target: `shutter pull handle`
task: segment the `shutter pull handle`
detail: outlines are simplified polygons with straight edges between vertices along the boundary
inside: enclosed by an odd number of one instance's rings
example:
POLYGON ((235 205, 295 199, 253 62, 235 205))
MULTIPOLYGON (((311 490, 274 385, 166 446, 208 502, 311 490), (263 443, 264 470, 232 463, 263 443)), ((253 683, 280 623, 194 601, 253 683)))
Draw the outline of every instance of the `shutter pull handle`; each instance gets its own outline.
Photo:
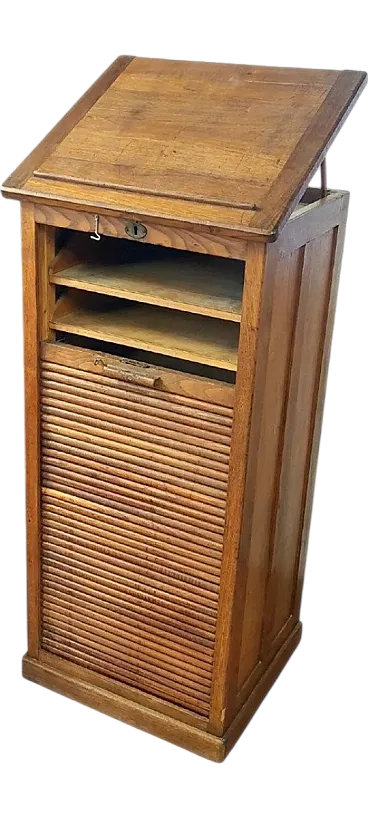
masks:
POLYGON ((131 384, 153 388, 160 388, 162 384, 161 378, 158 376, 153 376, 140 372, 130 371, 122 369, 107 364, 100 358, 96 358, 94 364, 95 362, 96 367, 102 368, 103 374, 110 376, 125 382, 131 384))

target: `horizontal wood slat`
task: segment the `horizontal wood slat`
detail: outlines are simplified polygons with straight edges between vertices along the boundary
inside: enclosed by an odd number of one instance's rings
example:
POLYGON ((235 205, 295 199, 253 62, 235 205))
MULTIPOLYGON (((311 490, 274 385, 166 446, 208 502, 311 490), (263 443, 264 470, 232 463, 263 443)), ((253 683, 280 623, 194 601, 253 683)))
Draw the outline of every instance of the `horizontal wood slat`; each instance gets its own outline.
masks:
POLYGON ((214 451, 220 451, 228 454, 229 446, 228 434, 221 435, 217 423, 189 414, 189 419, 184 415, 179 416, 175 409, 170 412, 161 407, 147 407, 143 404, 137 407, 134 403, 124 400, 124 395, 97 393, 90 389, 79 385, 60 383, 55 380, 51 386, 47 385, 42 388, 43 398, 52 397, 54 407, 60 405, 54 401, 59 398, 65 402, 86 406, 94 412, 100 409, 105 413, 115 414, 122 418, 127 428, 142 429, 147 431, 152 428, 153 418, 155 434, 167 434, 167 431, 175 433, 175 440, 178 433, 183 437, 177 439, 183 439, 200 447, 206 446, 206 440, 210 443, 207 447, 214 451), (212 444, 220 444, 220 448, 212 444))
POLYGON ((164 646, 168 655, 172 653, 177 654, 190 664, 200 667, 205 668, 211 663, 211 652, 210 648, 205 649, 202 645, 199 647, 184 638, 172 633, 168 639, 166 631, 151 627, 147 629, 143 616, 139 622, 139 626, 128 617, 120 615, 115 612, 109 615, 109 610, 87 600, 78 599, 70 601, 70 596, 56 591, 51 592, 46 588, 44 594, 44 610, 69 617, 71 612, 82 621, 88 621, 106 624, 108 631, 112 633, 120 633, 130 641, 139 636, 141 645, 152 648, 151 633, 155 632, 155 644, 164 646))
MULTIPOLYGON (((208 533, 212 532, 223 535, 223 522, 221 513, 216 514, 217 519, 213 517, 213 513, 209 513, 199 506, 184 502, 179 512, 178 507, 178 499, 163 491, 155 490, 151 487, 150 494, 155 497, 155 510, 157 514, 166 517, 175 511, 175 521, 189 522, 196 527, 199 534, 202 528, 208 533)), ((103 480, 112 485, 118 484, 123 502, 128 502, 130 507, 152 511, 152 503, 149 498, 144 497, 138 487, 121 477, 122 471, 106 468, 103 473, 103 480)), ((64 452, 55 452, 51 451, 44 456, 45 464, 49 464, 59 468, 60 470, 68 464, 68 471, 92 477, 100 474, 92 460, 84 461, 80 458, 68 455, 64 452), (86 466, 82 464, 86 461, 86 466)), ((50 490, 48 494, 55 497, 60 494, 59 500, 63 498, 61 494, 50 490)))
POLYGON ((44 361, 41 371, 42 514, 42 647, 47 651, 208 717, 222 552, 232 417, 231 408, 146 387, 127 384, 111 377, 44 361))

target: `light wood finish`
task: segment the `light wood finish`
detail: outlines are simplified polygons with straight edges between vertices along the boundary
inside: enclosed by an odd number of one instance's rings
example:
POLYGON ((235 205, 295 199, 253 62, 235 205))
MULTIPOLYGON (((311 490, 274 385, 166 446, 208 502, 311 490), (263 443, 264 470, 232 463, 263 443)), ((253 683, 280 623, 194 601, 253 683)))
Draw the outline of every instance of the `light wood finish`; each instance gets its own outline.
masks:
POLYGON ((329 356, 348 204, 347 193, 305 188, 362 89, 366 75, 349 71, 320 71, 120 58, 5 183, 4 195, 22 199, 26 420, 28 616, 29 649, 22 666, 25 677, 216 761, 223 761, 296 647, 301 637, 300 608, 329 356), (96 228, 102 237, 98 243, 88 237, 96 228))
POLYGON ((74 334, 93 338, 155 352, 172 357, 196 362, 215 367, 236 371, 237 363, 238 329, 233 322, 216 323, 213 319, 139 304, 132 306, 120 306, 119 302, 105 305, 109 308, 97 308, 99 300, 70 294, 66 297, 61 297, 57 304, 50 324, 52 328, 74 334))
POLYGON ((264 673, 222 738, 208 733, 206 720, 186 710, 175 708, 159 699, 146 696, 139 690, 110 680, 106 677, 42 651, 40 662, 26 655, 23 660, 23 675, 28 679, 131 725, 149 732, 212 761, 221 762, 225 759, 300 641, 301 635, 300 623, 290 635, 264 673))
POLYGON ((309 470, 306 476, 305 497, 305 507, 300 542, 300 549, 296 585, 294 589, 293 612, 297 618, 300 614, 300 609, 309 533, 312 511, 313 499, 323 415, 324 404, 335 314, 343 251, 345 237, 348 199, 348 194, 345 194, 345 209, 342 213, 340 222, 335 228, 335 253, 330 286, 329 300, 325 330, 325 336, 322 355, 320 375, 316 397, 314 425, 312 431, 310 443, 309 470))
POLYGON ((39 368, 38 349, 40 325, 37 308, 38 304, 37 251, 36 227, 33 216, 33 206, 23 202, 21 211, 22 225, 23 302, 24 316, 24 355, 25 401, 26 463, 26 493, 27 513, 26 517, 27 533, 27 596, 28 618, 28 651, 30 656, 37 658, 39 650, 40 636, 40 560, 39 542, 40 520, 40 465, 39 456, 40 440, 39 417, 39 368))
POLYGON ((246 282, 239 342, 240 364, 237 379, 231 447, 231 456, 229 472, 229 484, 224 541, 224 551, 219 602, 219 615, 217 628, 214 670, 211 703, 210 726, 214 733, 222 735, 224 727, 224 721, 227 711, 228 682, 229 678, 228 665, 229 648, 233 624, 232 617, 232 603, 237 574, 236 545, 239 541, 241 520, 239 513, 244 501, 245 465, 247 461, 250 420, 252 408, 258 338, 263 288, 267 257, 265 244, 249 244, 249 252, 246 267, 246 282))
POLYGON ((364 84, 367 75, 354 71, 323 71, 263 68, 248 66, 137 58, 121 58, 89 93, 90 108, 86 110, 86 99, 82 101, 49 137, 47 151, 42 147, 27 163, 28 179, 23 166, 8 179, 3 188, 6 194, 92 205, 135 214, 232 229, 249 236, 260 235, 270 237, 282 226, 303 191, 364 84))
POLYGON ((244 631, 238 672, 240 686, 252 671, 259 658, 259 630, 264 601, 264 587, 267 579, 270 533, 274 499, 275 484, 280 458, 280 445, 279 436, 285 410, 285 396, 288 386, 291 353, 295 330, 295 315, 299 299, 304 250, 299 248, 284 259, 275 258, 270 278, 269 295, 272 304, 268 332, 268 342, 263 354, 263 370, 258 377, 258 388, 259 404, 255 408, 256 415, 253 425, 253 446, 249 453, 247 491, 244 499, 243 538, 251 544, 247 554, 247 568, 248 590, 244 588, 242 596, 244 631), (244 510, 252 504, 253 514, 248 516, 244 510), (274 291, 274 276, 277 277, 278 286, 274 291), (267 461, 267 469, 261 465, 267 461))
POLYGON ((241 705, 263 671, 264 664, 273 656, 295 625, 298 616, 311 504, 310 489, 308 499, 307 484, 315 476, 316 454, 312 460, 312 450, 319 446, 320 424, 326 381, 326 370, 322 376, 322 362, 328 353, 323 350, 329 345, 336 294, 336 284, 341 258, 341 248, 337 255, 337 231, 344 231, 349 195, 341 193, 339 202, 335 198, 334 217, 327 200, 320 212, 319 229, 313 240, 304 246, 305 229, 302 219, 296 219, 275 245, 272 278, 277 284, 273 294, 269 320, 269 342, 265 353, 263 374, 257 378, 246 488, 239 559, 245 561, 245 575, 239 570, 234 615, 238 617, 238 625, 233 628, 232 667, 233 690, 238 689, 232 712, 241 705))
POLYGON ((51 283, 87 291, 94 292, 206 316, 240 322, 244 272, 244 267, 240 262, 226 261, 209 257, 198 257, 192 253, 183 253, 164 251, 147 254, 141 259, 129 258, 124 264, 124 250, 122 250, 122 262, 118 264, 109 262, 108 251, 105 259, 93 264, 84 263, 69 267, 56 274, 51 271, 51 283))
POLYGON ((282 444, 282 464, 278 482, 279 499, 275 515, 271 562, 269 566, 268 587, 266 597, 266 615, 264 625, 264 640, 263 651, 268 653, 268 640, 272 643, 292 612, 292 597, 294 593, 294 578, 300 544, 300 526, 305 500, 305 483, 310 453, 311 437, 315 416, 315 404, 319 381, 327 312, 330 294, 331 279, 336 247, 336 235, 334 229, 317 238, 306 246, 304 252, 298 309, 293 342, 291 374, 288 389, 288 400, 282 444))
MULTIPOLYGON (((194 230, 195 225, 190 229, 184 229, 180 223, 170 220, 170 225, 165 224, 161 219, 144 219, 144 224, 148 234, 140 239, 140 243, 155 245, 214 256, 244 260, 246 256, 246 241, 228 235, 227 231, 208 232, 208 228, 194 230)), ((76 209, 76 202, 73 209, 52 206, 37 201, 35 208, 35 218, 38 223, 91 234, 94 230, 95 213, 76 209)), ((132 220, 131 214, 120 215, 112 214, 99 207, 99 231, 101 235, 117 238, 122 238, 132 241, 126 233, 126 224, 132 220)))
MULTIPOLYGON (((104 353, 102 357, 93 351, 66 344, 42 344, 42 358, 45 362, 53 364, 61 364, 65 367, 83 370, 85 380, 91 375, 91 381, 93 381, 93 375, 104 373, 109 377, 119 378, 119 367, 132 373, 144 372, 153 378, 160 378, 160 385, 161 397, 166 393, 172 393, 184 397, 197 399, 231 409, 234 401, 234 385, 167 369, 161 369, 155 366, 104 353), (111 375, 114 368, 115 374, 111 375)), ((210 438, 213 442, 216 438, 215 431, 210 438)))
POLYGON ((21 188, 25 183, 36 166, 44 160, 51 148, 55 147, 74 127, 84 116, 89 109, 95 104, 99 97, 103 95, 109 86, 134 57, 118 57, 59 122, 11 175, 8 180, 10 188, 21 188))
POLYGON ((196 419, 216 428, 229 447, 232 417, 229 409, 161 392, 153 388, 123 383, 110 375, 88 373, 46 361, 42 366, 41 388, 42 498, 42 649, 158 696, 203 715, 208 715, 223 533, 223 508, 226 498, 228 457, 201 445, 193 445, 196 419), (142 405, 146 414, 146 432, 126 426, 123 415, 91 411, 86 404, 74 404, 74 384, 78 394, 93 395, 96 402, 107 394, 119 394, 138 422, 142 405), (174 420, 181 416, 181 441, 168 431, 161 435, 150 435, 155 416, 162 412, 174 420), (193 515, 183 496, 175 497, 176 486, 195 490, 211 521, 193 515), (169 514, 156 494, 151 495, 146 477, 160 484, 173 509, 169 514), (142 494, 135 493, 135 487, 144 487, 142 494), (222 507, 207 502, 222 500, 222 507))
POLYGON ((39 335, 41 340, 54 340, 55 333, 50 329, 50 321, 54 311, 56 302, 55 295, 55 289, 51 284, 49 280, 49 269, 55 257, 55 228, 44 225, 37 230, 37 258, 39 270, 39 309, 38 313, 39 329, 39 335))

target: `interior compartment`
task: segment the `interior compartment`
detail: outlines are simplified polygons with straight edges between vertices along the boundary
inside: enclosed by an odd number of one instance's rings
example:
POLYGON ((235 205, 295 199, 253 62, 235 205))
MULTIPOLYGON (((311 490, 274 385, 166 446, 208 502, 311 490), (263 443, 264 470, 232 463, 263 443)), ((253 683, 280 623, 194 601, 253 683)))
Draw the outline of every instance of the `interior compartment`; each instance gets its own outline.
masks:
POLYGON ((77 233, 68 235, 50 270, 51 282, 55 284, 183 311, 232 321, 240 322, 244 272, 244 263, 240 261, 135 242, 103 236, 99 242, 91 241, 90 236, 77 233))
MULTIPOLYGON (((57 233, 57 251, 50 269, 50 282, 55 288, 56 304, 49 327, 57 333, 57 340, 64 340, 84 347, 110 351, 127 358, 223 381, 235 382, 244 279, 244 262, 102 235, 100 241, 92 241, 88 233, 59 229, 57 233)), ((320 201, 320 190, 311 188, 306 191, 296 209, 317 206, 320 201)))
POLYGON ((94 350, 98 352, 114 355, 130 364, 135 362, 146 364, 157 367, 181 372, 212 380, 216 380, 231 384, 235 384, 236 376, 236 372, 217 368, 193 362, 162 355, 122 345, 106 342, 93 338, 81 337, 77 335, 57 331, 55 340, 59 344, 69 345, 80 348, 94 350))
POLYGON ((59 298, 50 325, 53 329, 117 344, 135 347, 147 351, 235 371, 237 363, 237 356, 239 325, 229 321, 217 321, 212 318, 121 299, 104 295, 70 289, 59 298))

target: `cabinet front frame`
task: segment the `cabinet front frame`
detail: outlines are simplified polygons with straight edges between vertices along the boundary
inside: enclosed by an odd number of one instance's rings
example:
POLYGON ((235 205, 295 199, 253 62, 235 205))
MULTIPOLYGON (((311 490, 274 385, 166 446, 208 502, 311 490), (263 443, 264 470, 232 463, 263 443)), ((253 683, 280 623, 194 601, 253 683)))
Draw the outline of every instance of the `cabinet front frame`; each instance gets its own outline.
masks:
MULTIPOLYGON (((50 321, 55 305, 55 290, 49 279, 49 270, 55 249, 55 231, 57 226, 67 227, 64 216, 60 217, 58 210, 47 208, 47 222, 43 212, 32 203, 22 202, 21 206, 22 234, 25 388, 26 458, 27 550, 28 657, 45 663, 56 670, 69 666, 69 672, 81 678, 85 672, 76 665, 51 654, 41 648, 41 612, 40 608, 41 590, 40 574, 41 558, 41 485, 40 462, 41 442, 40 419, 40 363, 43 349, 52 348, 47 342, 55 341, 55 333, 50 327, 50 321)), ((175 391, 184 395, 191 395, 218 405, 233 407, 236 388, 232 385, 182 373, 166 371, 163 385, 165 391, 175 391)), ((125 698, 129 698, 204 730, 209 730, 209 719, 119 682, 113 682, 114 690, 125 698)), ((225 247, 227 256, 239 258, 241 253, 237 244, 233 250, 233 241, 219 245, 210 240, 208 245, 202 245, 201 252, 220 254, 225 247)), ((197 244, 192 245, 191 235, 182 232, 179 245, 198 252, 197 244)), ((72 352, 84 367, 88 357, 95 357, 87 350, 77 349, 72 352)), ((94 680, 108 689, 111 688, 111 681, 91 671, 94 680)), ((84 232, 90 231, 90 223, 83 221, 84 232)), ((210 705, 212 711, 213 690, 210 705)), ((149 369, 160 371, 156 366, 149 369)))
MULTIPOLYGON (((286 629, 280 649, 292 639, 294 647, 300 637, 298 619, 322 412, 332 328, 348 201, 348 193, 331 192, 325 199, 295 213, 290 219, 276 243, 248 242, 244 248, 245 276, 237 374, 234 396, 234 420, 232 434, 224 543, 209 720, 201 721, 201 728, 219 737, 224 735, 238 712, 249 711, 246 699, 269 671, 275 658, 270 656, 255 669, 240 698, 236 686, 237 670, 239 659, 239 629, 242 618, 249 543, 249 526, 244 526, 244 501, 250 519, 255 488, 255 461, 247 458, 251 444, 254 448, 259 432, 259 420, 256 409, 262 402, 262 387, 266 363, 275 264, 278 259, 335 227, 339 229, 322 365, 320 387, 316 407, 317 418, 311 448, 311 465, 306 498, 295 606, 294 630, 286 629)), ((27 549, 28 601, 28 655, 34 659, 43 659, 40 647, 40 449, 39 406, 39 359, 40 341, 53 340, 53 333, 49 328, 50 315, 54 307, 53 292, 49 284, 48 269, 52 254, 55 226, 68 226, 59 210, 51 208, 43 209, 41 217, 38 207, 25 201, 22 205, 22 254, 23 262, 26 447, 27 549)), ((162 713, 172 706, 157 698, 153 705, 162 713)), ((189 717, 179 708, 175 708, 178 718, 186 721, 189 717)), ((133 699, 141 701, 145 694, 132 690, 133 699)), ((239 247, 228 255, 239 258, 239 247)), ((85 221, 83 230, 90 231, 90 223, 85 221)), ((215 252, 208 246, 201 252, 215 252)), ((187 249, 192 249, 188 238, 187 249)), ((198 719, 193 713, 189 719, 198 719)))

